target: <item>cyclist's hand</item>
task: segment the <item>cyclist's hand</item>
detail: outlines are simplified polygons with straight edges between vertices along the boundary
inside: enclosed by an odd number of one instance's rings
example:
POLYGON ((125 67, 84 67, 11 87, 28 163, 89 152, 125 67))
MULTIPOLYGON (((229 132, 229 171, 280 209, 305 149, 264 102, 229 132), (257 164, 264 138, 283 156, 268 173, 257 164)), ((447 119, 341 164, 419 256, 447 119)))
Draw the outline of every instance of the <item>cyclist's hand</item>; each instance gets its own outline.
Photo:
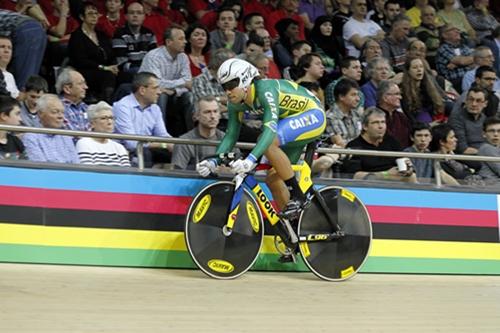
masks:
POLYGON ((217 167, 217 163, 215 159, 208 159, 200 162, 196 164, 196 170, 202 177, 206 177, 211 173, 215 172, 215 171, 217 167))
POLYGON ((241 159, 234 161, 230 164, 231 168, 231 171, 236 174, 247 173, 254 169, 256 165, 256 160, 250 156, 245 159, 241 159))

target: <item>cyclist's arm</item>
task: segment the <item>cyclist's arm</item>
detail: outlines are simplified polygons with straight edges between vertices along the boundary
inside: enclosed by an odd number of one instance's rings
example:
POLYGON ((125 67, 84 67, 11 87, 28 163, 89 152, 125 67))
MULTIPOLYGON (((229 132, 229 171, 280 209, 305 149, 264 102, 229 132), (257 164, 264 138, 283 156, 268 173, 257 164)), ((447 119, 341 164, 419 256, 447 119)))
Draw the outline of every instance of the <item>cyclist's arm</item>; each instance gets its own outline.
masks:
POLYGON ((240 113, 237 108, 237 107, 229 103, 228 104, 228 122, 226 132, 221 142, 217 148, 216 153, 217 154, 225 153, 230 152, 233 148, 238 139, 241 126, 240 113))
POLYGON ((255 159, 260 158, 272 143, 276 137, 278 118, 279 120, 279 111, 278 107, 279 103, 279 92, 277 88, 272 88, 270 89, 259 89, 262 91, 256 92, 256 98, 258 98, 263 109, 263 120, 262 133, 251 153, 255 159))

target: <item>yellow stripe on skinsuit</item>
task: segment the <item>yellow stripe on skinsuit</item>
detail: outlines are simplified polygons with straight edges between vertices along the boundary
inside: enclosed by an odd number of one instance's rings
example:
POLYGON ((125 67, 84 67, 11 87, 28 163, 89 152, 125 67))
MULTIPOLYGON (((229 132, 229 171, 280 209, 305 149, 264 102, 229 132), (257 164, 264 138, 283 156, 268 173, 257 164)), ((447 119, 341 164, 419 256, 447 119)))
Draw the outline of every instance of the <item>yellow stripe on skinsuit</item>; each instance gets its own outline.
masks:
POLYGON ((324 121, 321 127, 318 128, 314 130, 306 132, 302 134, 295 139, 297 141, 309 139, 321 136, 325 130, 326 126, 326 121, 324 121))

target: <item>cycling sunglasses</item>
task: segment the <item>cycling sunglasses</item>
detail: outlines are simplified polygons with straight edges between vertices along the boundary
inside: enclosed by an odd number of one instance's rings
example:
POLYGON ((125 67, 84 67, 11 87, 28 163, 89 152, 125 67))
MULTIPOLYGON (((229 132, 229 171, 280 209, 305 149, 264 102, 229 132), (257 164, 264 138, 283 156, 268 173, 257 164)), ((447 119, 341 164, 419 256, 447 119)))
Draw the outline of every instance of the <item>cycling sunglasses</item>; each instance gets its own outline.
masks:
POLYGON ((222 84, 222 87, 224 91, 230 91, 239 86, 240 80, 239 78, 235 78, 235 79, 229 81, 222 84))

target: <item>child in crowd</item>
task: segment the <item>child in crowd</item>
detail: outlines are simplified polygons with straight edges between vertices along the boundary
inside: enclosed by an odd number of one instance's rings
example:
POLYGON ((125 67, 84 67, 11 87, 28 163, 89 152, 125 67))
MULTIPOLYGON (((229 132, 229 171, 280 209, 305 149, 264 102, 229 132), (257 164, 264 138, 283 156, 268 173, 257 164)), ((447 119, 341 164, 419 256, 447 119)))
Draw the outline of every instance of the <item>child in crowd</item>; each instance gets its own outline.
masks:
MULTIPOLYGON (((430 153, 429 145, 430 145, 432 138, 430 127, 424 123, 418 122, 413 126, 411 134, 411 138, 413 145, 403 150, 407 152, 426 153, 430 153)), ((434 174, 433 162, 429 159, 413 158, 411 160, 417 176, 419 182, 429 182, 433 178, 434 174)))
MULTIPOLYGON (((24 152, 25 148, 21 140, 14 135, 6 131, 0 131, 0 159, 25 159, 24 152)), ((16 99, 9 96, 0 96, 0 124, 5 125, 20 125, 21 117, 21 113, 19 104, 16 99)))
POLYGON ((39 120, 38 113, 36 107, 36 103, 39 98, 44 94, 48 92, 48 85, 47 81, 43 78, 39 76, 30 76, 25 86, 25 100, 21 104, 21 121, 22 125, 32 127, 42 127, 39 120))

